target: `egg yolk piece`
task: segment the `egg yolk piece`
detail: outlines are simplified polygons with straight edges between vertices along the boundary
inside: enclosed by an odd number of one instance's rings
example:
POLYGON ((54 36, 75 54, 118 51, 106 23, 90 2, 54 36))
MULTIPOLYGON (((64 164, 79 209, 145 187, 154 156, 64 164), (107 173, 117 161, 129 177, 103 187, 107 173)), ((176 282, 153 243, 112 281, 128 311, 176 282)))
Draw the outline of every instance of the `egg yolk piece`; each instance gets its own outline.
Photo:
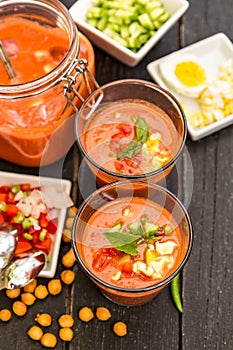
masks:
POLYGON ((185 61, 178 63, 175 68, 175 74, 178 79, 186 86, 191 87, 195 87, 203 84, 206 80, 206 76, 204 68, 195 62, 191 61, 185 61))

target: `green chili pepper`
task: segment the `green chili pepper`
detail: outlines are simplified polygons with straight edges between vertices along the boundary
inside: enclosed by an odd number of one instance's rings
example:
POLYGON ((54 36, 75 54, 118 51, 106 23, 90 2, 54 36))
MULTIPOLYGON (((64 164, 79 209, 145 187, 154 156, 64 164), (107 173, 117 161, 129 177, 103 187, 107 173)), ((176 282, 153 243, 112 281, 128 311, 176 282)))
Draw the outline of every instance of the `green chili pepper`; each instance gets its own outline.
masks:
POLYGON ((172 279, 171 284, 171 292, 173 300, 178 310, 182 313, 183 311, 182 303, 180 294, 179 285, 179 274, 178 274, 172 279))
POLYGON ((28 233, 24 233, 23 236, 25 238, 28 240, 33 240, 33 236, 32 235, 28 233))
POLYGON ((22 223, 25 218, 25 216, 23 212, 19 211, 15 217, 14 217, 13 221, 16 223, 22 223))
POLYGON ((46 237, 47 231, 46 229, 42 229, 41 233, 40 231, 39 239, 40 241, 44 241, 45 237, 46 237))
POLYGON ((10 191, 15 194, 19 192, 21 189, 20 185, 16 184, 14 186, 13 184, 10 188, 10 191))
POLYGON ((1 211, 5 212, 7 208, 7 203, 6 203, 2 201, 0 203, 0 211, 1 211))

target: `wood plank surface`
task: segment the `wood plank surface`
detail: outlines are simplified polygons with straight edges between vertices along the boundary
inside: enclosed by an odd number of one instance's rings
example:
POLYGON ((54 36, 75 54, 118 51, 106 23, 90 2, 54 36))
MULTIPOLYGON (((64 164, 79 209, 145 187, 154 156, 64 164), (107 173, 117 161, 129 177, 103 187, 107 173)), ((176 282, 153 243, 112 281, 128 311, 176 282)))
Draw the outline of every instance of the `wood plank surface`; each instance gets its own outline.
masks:
MULTIPOLYGON (((169 178, 166 186, 174 192, 187 206, 192 220, 194 232, 194 242, 191 256, 181 275, 181 283, 184 313, 180 315, 172 302, 169 286, 155 299, 146 305, 134 307, 119 306, 107 300, 75 263, 76 280, 72 287, 64 286, 61 294, 55 297, 49 296, 45 301, 38 301, 30 307, 26 316, 22 318, 15 316, 6 324, 0 322, 0 350, 37 350, 42 349, 39 343, 31 341, 26 334, 28 328, 33 325, 36 314, 40 312, 50 312, 53 317, 53 325, 47 329, 57 335, 59 330, 57 319, 64 312, 71 313, 75 319, 74 338, 71 343, 66 344, 58 339, 57 350, 194 350, 233 350, 233 329, 232 276, 233 256, 232 252, 233 162, 233 125, 200 141, 194 142, 188 137, 185 151, 169 178), (94 310, 99 306, 107 306, 113 315, 108 322, 100 322, 96 318, 87 324, 80 321, 77 316, 79 309, 86 305, 94 310), (126 337, 120 338, 115 335, 112 330, 113 323, 119 320, 126 322, 128 326, 128 333, 126 337)), ((233 41, 232 0, 208 0, 204 1, 190 0, 190 8, 180 21, 172 27, 160 41, 136 67, 130 68, 122 64, 106 53, 94 46, 96 61, 96 78, 100 85, 117 79, 134 78, 152 81, 146 69, 147 64, 180 48, 222 31, 233 41)), ((73 182, 72 194, 74 200, 78 205, 96 186, 91 174, 81 159, 75 144, 65 158, 54 164, 41 169, 20 167, 0 159, 0 170, 58 177, 58 170, 66 178, 73 182)), ((60 273, 63 269, 61 258, 71 245, 62 242, 58 267, 55 278, 59 278, 60 273)), ((5 291, 0 291, 0 309, 11 306, 13 301, 5 296, 5 291)), ((76 0, 61 0, 69 8, 76 0)), ((49 280, 39 279, 39 283, 47 284, 49 280)))

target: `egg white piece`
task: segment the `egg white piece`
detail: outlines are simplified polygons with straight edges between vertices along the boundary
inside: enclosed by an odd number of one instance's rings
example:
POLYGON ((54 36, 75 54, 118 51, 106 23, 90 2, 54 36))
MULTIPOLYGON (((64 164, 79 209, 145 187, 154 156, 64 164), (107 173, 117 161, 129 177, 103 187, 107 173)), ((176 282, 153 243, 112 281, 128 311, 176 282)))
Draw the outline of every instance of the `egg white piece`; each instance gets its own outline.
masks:
MULTIPOLYGON (((182 95, 187 97, 196 98, 198 97, 205 87, 205 82, 199 85, 195 86, 190 86, 183 84, 181 80, 176 76, 175 71, 177 64, 182 63, 187 61, 191 61, 194 62, 200 66, 204 69, 204 68, 200 63, 195 55, 191 54, 173 54, 168 57, 162 60, 159 66, 163 79, 165 80, 167 84, 177 92, 182 95)), ((206 76, 207 76, 206 70, 205 72, 206 76)))

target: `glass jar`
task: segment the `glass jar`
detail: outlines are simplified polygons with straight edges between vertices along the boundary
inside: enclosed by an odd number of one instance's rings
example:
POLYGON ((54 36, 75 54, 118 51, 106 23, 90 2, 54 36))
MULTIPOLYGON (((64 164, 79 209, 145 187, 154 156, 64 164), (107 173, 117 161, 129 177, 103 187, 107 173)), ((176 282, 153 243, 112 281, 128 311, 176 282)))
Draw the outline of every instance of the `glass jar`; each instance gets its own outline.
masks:
POLYGON ((1 39, 6 52, 16 72, 16 78, 10 79, 6 74, 6 70, 0 60, 0 158, 23 166, 36 167, 49 164, 63 157, 68 151, 74 141, 74 125, 72 116, 77 111, 83 100, 93 89, 96 83, 93 77, 95 68, 93 47, 85 36, 79 33, 68 11, 63 4, 55 0, 1 0, 0 5, 0 23, 1 39))

